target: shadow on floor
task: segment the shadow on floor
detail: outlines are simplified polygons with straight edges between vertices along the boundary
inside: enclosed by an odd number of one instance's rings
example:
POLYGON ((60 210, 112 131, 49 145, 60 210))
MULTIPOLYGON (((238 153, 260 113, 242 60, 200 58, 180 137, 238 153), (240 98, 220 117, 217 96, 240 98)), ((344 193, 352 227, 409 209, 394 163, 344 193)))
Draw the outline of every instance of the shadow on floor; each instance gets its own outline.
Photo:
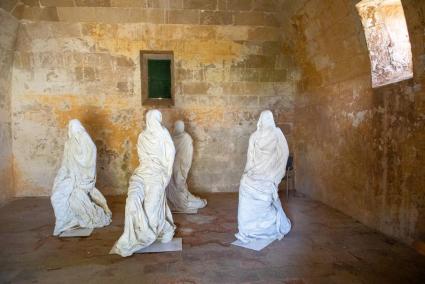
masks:
POLYGON ((177 226, 176 237, 183 237, 183 252, 135 255, 126 259, 107 253, 123 231, 125 196, 109 197, 108 202, 113 213, 113 225, 97 230, 89 238, 61 239, 53 237, 54 215, 48 198, 27 198, 14 201, 0 209, 0 283, 23 283, 27 282, 50 283, 117 283, 218 283, 421 283, 425 283, 425 258, 406 246, 370 229, 349 217, 322 204, 301 196, 291 196, 288 202, 282 202, 294 225, 293 229, 282 241, 276 241, 262 251, 257 252, 230 245, 237 230, 237 194, 207 194, 208 207, 200 210, 198 215, 173 215, 177 226))

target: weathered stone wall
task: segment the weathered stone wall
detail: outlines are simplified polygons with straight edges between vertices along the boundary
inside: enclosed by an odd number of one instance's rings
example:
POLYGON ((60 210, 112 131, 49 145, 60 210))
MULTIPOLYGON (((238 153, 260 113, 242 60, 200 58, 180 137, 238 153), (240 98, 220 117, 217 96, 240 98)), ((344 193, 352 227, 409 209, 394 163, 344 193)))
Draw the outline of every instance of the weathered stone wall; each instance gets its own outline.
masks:
POLYGON ((374 228, 409 243, 425 239, 425 130, 424 52, 425 12, 425 2, 418 0, 402 1, 404 8, 412 46, 414 73, 413 79, 372 90, 370 64, 365 37, 360 18, 355 7, 356 1, 338 0, 312 1, 286 1, 285 20, 291 24, 282 27, 301 69, 302 77, 295 100, 294 136, 297 189, 338 209, 374 228))
POLYGON ((52 1, 26 1, 14 13, 23 20, 18 36, 13 79, 13 104, 14 167, 16 191, 17 196, 48 195, 61 159, 68 119, 79 118, 89 131, 98 148, 98 186, 105 194, 119 194, 126 193, 129 176, 138 164, 136 150, 137 135, 143 127, 144 113, 148 110, 141 105, 139 50, 173 50, 175 59, 176 107, 162 109, 166 124, 170 129, 174 120, 182 117, 187 123, 188 132, 194 137, 195 152, 189 187, 196 191, 236 191, 244 166, 249 135, 256 129, 256 121, 261 110, 271 108, 278 123, 291 142, 294 90, 291 58, 284 52, 277 13, 279 6, 273 1, 219 1, 215 0, 199 1, 52 1))
POLYGON ((13 183, 13 174, 12 167, 13 163, 12 144, 11 117, 11 83, 14 51, 17 31, 20 22, 8 13, 14 8, 14 3, 7 3, 5 2, 0 4, 0 179, 1 183, 0 190, 0 206, 9 199, 14 196, 13 183))

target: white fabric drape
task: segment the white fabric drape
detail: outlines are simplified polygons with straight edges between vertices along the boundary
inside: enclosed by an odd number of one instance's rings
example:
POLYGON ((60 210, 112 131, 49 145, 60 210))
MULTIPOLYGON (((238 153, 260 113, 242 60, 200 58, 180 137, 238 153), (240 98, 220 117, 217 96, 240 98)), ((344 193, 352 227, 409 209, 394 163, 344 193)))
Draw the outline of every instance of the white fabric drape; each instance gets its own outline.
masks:
POLYGON ((282 208, 280 200, 277 193, 279 184, 285 174, 286 165, 289 154, 288 144, 281 130, 275 126, 272 113, 269 111, 263 111, 260 116, 257 126, 257 131, 252 134, 249 141, 246 166, 240 183, 238 211, 238 227, 239 231, 236 235, 237 239, 246 243, 256 239, 280 239, 290 231, 291 227, 290 221, 286 216, 282 208))
POLYGON ((173 167, 173 172, 172 177, 166 191, 169 204, 172 210, 178 212, 184 212, 205 207, 207 203, 207 201, 191 194, 188 189, 187 180, 188 174, 191 167, 193 155, 193 143, 192 139, 188 133, 184 131, 184 125, 183 121, 176 121, 172 138, 176 149, 176 154, 173 167))
POLYGON ((87 228, 91 228, 102 227, 110 224, 112 214, 108 207, 105 199, 98 189, 95 188, 96 176, 96 147, 87 132, 78 120, 74 119, 69 122, 68 131, 68 139, 65 145, 61 168, 59 170, 54 182, 51 200, 56 219, 56 223, 54 231, 55 236, 67 230, 78 227, 87 228))
POLYGON ((152 244, 154 241, 159 240, 165 243, 172 240, 174 234, 175 228, 171 212, 166 201, 165 189, 168 184, 172 174, 172 169, 175 153, 175 149, 171 138, 166 128, 161 125, 162 115, 158 110, 150 110, 146 116, 146 129, 139 135, 137 147, 140 165, 134 172, 130 180, 125 212, 125 225, 123 234, 115 244, 110 253, 118 254, 124 257, 132 255, 135 252, 152 244))

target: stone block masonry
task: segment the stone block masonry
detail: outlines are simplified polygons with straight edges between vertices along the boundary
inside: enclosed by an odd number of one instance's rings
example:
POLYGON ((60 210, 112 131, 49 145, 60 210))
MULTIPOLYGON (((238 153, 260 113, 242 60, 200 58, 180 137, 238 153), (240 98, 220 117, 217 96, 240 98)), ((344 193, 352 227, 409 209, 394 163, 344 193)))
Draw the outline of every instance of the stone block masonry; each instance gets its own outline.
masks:
POLYGON ((301 70, 301 77, 295 98, 294 136, 297 190, 336 208, 370 226, 410 244, 425 241, 425 166, 425 143, 425 129, 424 54, 424 23, 425 1, 403 0, 402 2, 411 41, 414 71, 414 78, 379 88, 372 88, 371 64, 361 19, 354 2, 342 0, 330 1, 290 1, 282 18, 288 18, 291 24, 282 25, 283 36, 290 45, 301 70))
POLYGON ((295 85, 291 72, 293 63, 285 53, 280 31, 275 20, 278 3, 273 9, 254 0, 241 11, 238 1, 186 1, 75 1, 73 5, 66 1, 25 1, 20 10, 22 24, 18 34, 13 73, 13 121, 14 149, 14 168, 16 196, 49 195, 60 160, 66 135, 66 126, 69 119, 78 117, 86 127, 98 147, 98 187, 106 194, 126 194, 129 177, 138 163, 136 150, 137 136, 144 127, 144 114, 149 109, 141 105, 141 91, 139 50, 173 50, 175 62, 175 107, 161 109, 166 125, 170 130, 175 119, 183 119, 194 140, 195 152, 189 183, 192 190, 208 192, 237 191, 241 175, 244 167, 249 136, 255 129, 259 113, 266 108, 271 109, 291 142, 295 85), (252 13, 253 21, 240 22, 240 13, 252 13))
POLYGON ((1 183, 0 194, 0 205, 2 205, 9 200, 15 195, 13 181, 13 168, 12 131, 12 113, 11 102, 12 100, 11 83, 13 63, 16 38, 19 25, 19 21, 12 16, 7 12, 13 9, 14 5, 13 1, 1 3, 1 7, 5 9, 0 8, 0 179, 1 183))

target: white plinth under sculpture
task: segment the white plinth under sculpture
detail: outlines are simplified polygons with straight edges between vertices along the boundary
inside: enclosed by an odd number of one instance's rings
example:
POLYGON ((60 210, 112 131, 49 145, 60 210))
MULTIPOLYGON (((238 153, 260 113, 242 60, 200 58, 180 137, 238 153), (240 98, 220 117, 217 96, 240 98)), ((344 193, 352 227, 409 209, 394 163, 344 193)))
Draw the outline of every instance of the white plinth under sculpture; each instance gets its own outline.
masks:
POLYGON ((171 212, 167 204, 165 189, 171 179, 173 163, 175 155, 175 148, 170 135, 166 128, 162 126, 162 114, 157 110, 150 110, 146 116, 146 129, 139 135, 137 147, 140 165, 136 169, 130 179, 127 200, 126 200, 124 232, 112 248, 110 254, 118 254, 124 257, 129 256, 149 246, 157 241, 164 243, 172 241, 174 236, 175 228, 171 212))
POLYGON ((262 112, 257 125, 257 130, 250 136, 246 167, 240 182, 238 212, 238 229, 236 245, 248 244, 245 247, 253 249, 263 248, 264 240, 280 240, 291 230, 291 223, 284 212, 278 194, 278 186, 285 174, 285 169, 289 153, 288 144, 282 132, 275 124, 272 113, 268 110, 262 112), (253 242, 253 246, 248 245, 253 242))
MULTIPOLYGON (((110 224, 112 214, 107 205, 105 198, 95 186, 96 178, 96 147, 89 135, 79 121, 75 119, 69 122, 68 131, 68 139, 65 144, 63 157, 61 166, 54 182, 51 199, 56 219, 54 234, 56 236, 66 232, 81 228, 91 229, 106 226, 110 224)), ((74 232, 64 236, 80 236, 74 232)), ((88 231, 82 235, 86 236, 88 231)))
POLYGON ((176 149, 176 154, 174 164, 172 177, 168 186, 167 187, 166 192, 169 205, 173 212, 178 213, 185 213, 192 214, 197 212, 197 209, 203 208, 207 205, 207 201, 191 194, 188 189, 187 180, 188 174, 191 167, 193 155, 193 142, 190 136, 185 130, 184 122, 179 120, 180 121, 176 121, 172 138, 176 149))
POLYGON ((87 237, 91 235, 94 229, 92 228, 76 228, 74 229, 68 230, 63 232, 58 236, 62 238, 83 237, 87 237))
POLYGON ((169 252, 182 251, 182 239, 180 238, 173 238, 172 240, 166 243, 164 243, 160 241, 156 241, 149 246, 135 252, 135 253, 139 254, 148 253, 154 253, 169 252))

